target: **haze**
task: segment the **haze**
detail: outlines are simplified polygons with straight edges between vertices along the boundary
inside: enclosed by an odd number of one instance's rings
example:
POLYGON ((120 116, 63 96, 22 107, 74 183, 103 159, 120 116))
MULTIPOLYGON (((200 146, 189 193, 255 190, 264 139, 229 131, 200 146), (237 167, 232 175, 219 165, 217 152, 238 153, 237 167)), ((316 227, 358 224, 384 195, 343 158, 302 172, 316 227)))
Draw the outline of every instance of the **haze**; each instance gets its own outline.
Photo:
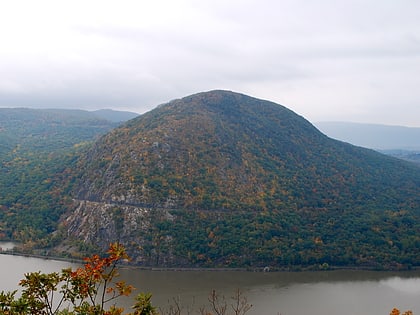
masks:
POLYGON ((274 101, 288 107, 311 121, 339 120, 420 127, 420 88, 420 1, 410 0, 335 1, 331 0, 309 1, 299 0, 183 1, 35 1, 4 1, 0 11, 0 107, 72 108, 89 109, 110 108, 143 113, 164 102, 198 92, 215 89, 227 89, 274 101))

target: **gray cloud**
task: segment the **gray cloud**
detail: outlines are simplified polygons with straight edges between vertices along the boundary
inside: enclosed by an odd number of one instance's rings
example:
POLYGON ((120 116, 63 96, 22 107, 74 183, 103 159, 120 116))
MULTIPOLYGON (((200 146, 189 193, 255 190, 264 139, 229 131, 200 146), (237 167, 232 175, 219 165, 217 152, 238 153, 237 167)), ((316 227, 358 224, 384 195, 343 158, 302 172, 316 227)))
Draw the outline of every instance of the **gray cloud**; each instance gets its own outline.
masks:
POLYGON ((420 2, 412 0, 344 1, 323 0, 315 2, 299 0, 187 1, 158 1, 152 2, 127 1, 122 4, 115 1, 74 1, 63 6, 53 1, 26 2, 28 13, 12 2, 0 14, 0 106, 103 108, 127 109, 141 113, 169 100, 197 92, 216 88, 234 90, 281 103, 311 120, 348 120, 391 124, 420 125, 416 117, 420 117, 420 93, 416 85, 420 80, 420 2))

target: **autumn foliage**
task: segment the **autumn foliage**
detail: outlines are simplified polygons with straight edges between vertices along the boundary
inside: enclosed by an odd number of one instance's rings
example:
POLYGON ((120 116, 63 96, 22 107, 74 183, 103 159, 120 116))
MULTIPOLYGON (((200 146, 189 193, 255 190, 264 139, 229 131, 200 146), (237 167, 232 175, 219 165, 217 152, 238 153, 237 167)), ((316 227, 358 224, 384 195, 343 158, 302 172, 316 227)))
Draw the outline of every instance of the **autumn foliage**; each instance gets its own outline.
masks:
MULTIPOLYGON (((125 309, 116 306, 114 302, 118 297, 130 295, 134 288, 123 281, 117 281, 118 276, 117 263, 123 260, 129 259, 124 247, 117 243, 110 245, 106 258, 95 255, 85 259, 84 266, 74 270, 70 268, 64 269, 59 273, 55 272, 48 274, 38 272, 26 273, 25 278, 18 283, 22 288, 21 296, 16 299, 16 292, 0 292, 0 314, 11 315, 21 315, 25 314, 40 315, 122 315, 125 309)), ((139 294, 133 307, 134 312, 126 315, 137 315, 158 314, 151 304, 151 294, 139 294)))
POLYGON ((396 308, 395 308, 391 311, 390 315, 413 315, 413 312, 409 310, 404 312, 405 313, 400 313, 400 311, 396 308))

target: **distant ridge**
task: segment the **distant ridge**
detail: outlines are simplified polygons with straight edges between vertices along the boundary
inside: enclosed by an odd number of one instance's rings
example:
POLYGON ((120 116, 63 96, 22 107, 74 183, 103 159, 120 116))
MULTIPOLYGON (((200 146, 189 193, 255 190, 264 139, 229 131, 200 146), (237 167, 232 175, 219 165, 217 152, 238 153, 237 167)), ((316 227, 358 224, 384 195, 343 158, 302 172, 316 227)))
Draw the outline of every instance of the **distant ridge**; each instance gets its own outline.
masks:
POLYGON ((133 112, 125 111, 120 111, 109 109, 100 109, 102 110, 97 110, 93 111, 94 114, 99 117, 107 120, 113 122, 121 122, 129 120, 134 118, 138 116, 139 114, 133 112))
POLYGON ((413 127, 395 126, 375 124, 356 123, 348 122, 316 122, 315 125, 323 132, 332 138, 351 143, 360 146, 374 149, 385 150, 416 150, 420 151, 420 128, 413 127))

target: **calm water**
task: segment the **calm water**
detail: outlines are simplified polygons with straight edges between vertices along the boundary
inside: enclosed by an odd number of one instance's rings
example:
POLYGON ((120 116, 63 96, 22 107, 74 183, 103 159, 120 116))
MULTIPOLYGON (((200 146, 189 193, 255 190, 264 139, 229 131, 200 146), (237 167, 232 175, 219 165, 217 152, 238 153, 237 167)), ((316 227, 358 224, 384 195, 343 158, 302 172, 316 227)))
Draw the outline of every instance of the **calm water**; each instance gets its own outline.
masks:
MULTIPOLYGON (((133 269, 122 269, 121 276, 141 291, 152 292, 154 304, 165 308, 175 298, 180 299, 185 308, 197 308, 206 303, 209 292, 214 289, 229 298, 236 289, 240 288, 253 306, 249 314, 313 315, 337 314, 344 315, 388 315, 393 307, 397 307, 401 310, 411 309, 415 315, 420 315, 420 272, 400 273, 392 273, 348 271, 297 273, 263 273, 241 272, 206 272, 144 271, 133 269)), ((69 266, 76 266, 63 262, 15 256, 0 255, 0 290, 12 290, 18 288, 17 284, 25 272, 34 271, 53 272, 69 266)), ((127 306, 131 305, 132 300, 128 300, 127 306)))

